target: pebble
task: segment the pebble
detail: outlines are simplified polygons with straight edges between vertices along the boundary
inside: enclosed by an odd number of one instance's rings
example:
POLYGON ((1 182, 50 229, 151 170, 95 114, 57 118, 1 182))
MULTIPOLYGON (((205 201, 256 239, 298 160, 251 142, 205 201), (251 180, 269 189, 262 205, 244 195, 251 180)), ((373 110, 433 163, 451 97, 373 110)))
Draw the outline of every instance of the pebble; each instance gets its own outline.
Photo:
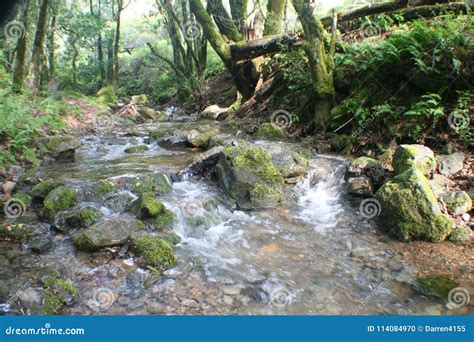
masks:
POLYGON ((468 222, 469 222, 470 218, 470 215, 468 213, 464 213, 462 216, 463 221, 468 222))

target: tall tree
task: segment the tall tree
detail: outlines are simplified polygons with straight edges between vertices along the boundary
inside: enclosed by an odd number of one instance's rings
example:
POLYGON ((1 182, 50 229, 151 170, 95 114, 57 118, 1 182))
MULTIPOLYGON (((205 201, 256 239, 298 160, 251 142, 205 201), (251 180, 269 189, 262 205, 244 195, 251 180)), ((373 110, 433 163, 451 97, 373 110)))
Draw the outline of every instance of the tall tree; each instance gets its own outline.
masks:
POLYGON ((265 22, 265 26, 264 35, 272 35, 281 33, 283 26, 283 21, 286 7, 287 3, 287 0, 268 0, 267 7, 267 17, 265 22))
POLYGON ((21 92, 23 87, 24 78, 25 70, 25 65, 27 42, 27 34, 29 26, 28 19, 28 11, 30 0, 24 0, 22 6, 20 14, 20 21, 23 25, 24 30, 23 34, 19 37, 16 48, 15 63, 13 78, 13 90, 17 92, 21 92))
POLYGON ((43 0, 40 6, 38 21, 36 26, 36 30, 35 39, 33 45, 32 60, 31 58, 30 78, 29 85, 32 90, 37 90, 40 86, 40 70, 41 56, 43 52, 43 48, 45 36, 45 32, 47 20, 49 1, 51 0, 43 0))

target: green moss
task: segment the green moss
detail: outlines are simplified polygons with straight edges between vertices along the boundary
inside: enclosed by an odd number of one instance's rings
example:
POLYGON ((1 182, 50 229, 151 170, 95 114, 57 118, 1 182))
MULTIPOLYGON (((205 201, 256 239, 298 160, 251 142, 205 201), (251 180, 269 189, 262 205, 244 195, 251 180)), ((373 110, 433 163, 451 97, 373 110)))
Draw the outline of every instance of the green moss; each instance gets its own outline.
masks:
POLYGON ((420 145, 400 145, 397 149, 394 158, 394 168, 396 173, 400 173, 414 168, 421 171, 425 176, 431 175, 436 169, 436 160, 432 151, 428 148, 424 146, 420 145))
POLYGON ((148 175, 140 177, 136 180, 133 186, 133 191, 138 195, 149 193, 160 195, 167 193, 171 190, 171 184, 170 180, 168 176, 164 174, 155 174, 153 175, 148 175))
POLYGON ((79 249, 84 250, 92 250, 95 248, 93 242, 91 238, 88 234, 82 233, 73 236, 73 240, 75 244, 79 249))
POLYGON ((62 184, 52 179, 48 179, 48 180, 43 181, 38 184, 34 186, 31 192, 32 196, 38 198, 43 199, 53 190, 58 187, 62 185, 62 184))
POLYGON ((33 228, 24 224, 9 224, 3 223, 5 224, 0 225, 0 239, 6 239, 15 241, 20 242, 26 241, 28 239, 33 236, 33 228))
POLYGON ((376 196, 381 205, 381 209, 380 218, 384 228, 397 237, 403 240, 420 239, 436 242, 444 240, 451 231, 454 226, 452 220, 442 214, 435 196, 431 189, 428 179, 418 170, 408 170, 395 177, 392 181, 386 183, 377 191, 376 196))
POLYGON ((14 200, 16 200, 20 201, 20 203, 24 204, 25 208, 32 204, 32 197, 29 195, 28 194, 19 192, 20 193, 16 193, 13 197, 14 200))
POLYGON ((102 216, 102 215, 98 209, 91 207, 85 207, 71 213, 66 214, 65 219, 66 224, 70 227, 74 228, 78 228, 87 227, 91 225, 96 222, 98 218, 102 216))
POLYGON ((160 270, 163 270, 173 266, 176 264, 176 257, 174 253, 173 248, 167 242, 162 239, 158 237, 150 236, 142 236, 138 237, 131 237, 131 247, 137 254, 143 258, 147 265, 151 266, 160 270))
POLYGON ((174 213, 170 210, 166 208, 165 209, 152 219, 146 221, 150 221, 154 228, 158 230, 163 228, 167 226, 173 222, 174 218, 174 213))
POLYGON ((286 136, 282 129, 278 126, 272 123, 263 123, 259 128, 256 134, 257 138, 272 141, 278 141, 285 140, 286 136))
POLYGON ((115 190, 117 185, 113 182, 108 180, 102 180, 93 184, 93 186, 92 186, 94 194, 98 196, 102 196, 115 190))
POLYGON ((443 275, 429 275, 431 276, 422 277, 417 279, 417 282, 415 287, 418 292, 424 296, 440 298, 441 299, 448 299, 448 295, 451 289, 455 288, 457 286, 457 282, 447 276, 443 275))
POLYGON ((160 229, 173 221, 174 216, 173 212, 166 208, 161 202, 156 199, 153 194, 148 193, 140 195, 137 200, 133 202, 130 211, 139 218, 145 219, 152 224, 155 229, 160 229))
POLYGON ((472 208, 472 201, 469 195, 464 191, 457 191, 453 192, 443 193, 441 197, 443 201, 446 205, 446 207, 449 213, 454 216, 458 216, 470 211, 472 208))
POLYGON ((458 227, 453 230, 449 236, 449 240, 454 243, 459 244, 469 241, 469 240, 471 236, 471 229, 467 227, 458 227))
POLYGON ((139 94, 141 95, 136 95, 132 96, 132 102, 138 105, 143 105, 141 106, 148 105, 149 101, 147 95, 145 94, 139 94))
POLYGON ((63 305, 73 302, 77 301, 79 294, 78 289, 73 286, 70 282, 53 276, 48 276, 43 281, 46 288, 45 293, 44 303, 44 307, 43 311, 45 315, 49 315, 56 314, 62 309, 63 305))
POLYGON ((273 207, 282 200, 282 193, 278 191, 274 190, 263 184, 256 184, 250 191, 251 202, 258 207, 263 207, 261 208, 269 207, 273 207))
MULTIPOLYGON (((263 148, 259 146, 241 146, 237 147, 238 153, 233 162, 235 167, 241 171, 247 168, 264 180, 270 184, 275 184, 279 185, 283 184, 283 178, 279 171, 275 167, 272 163, 271 155, 263 148)), ((229 147, 224 150, 227 151, 229 147)))
POLYGON ((52 191, 48 194, 44 201, 44 205, 43 212, 46 217, 52 219, 57 212, 65 210, 72 207, 77 204, 77 199, 75 190, 71 188, 64 186, 60 186, 52 191))
POLYGON ((136 153, 148 151, 149 149, 147 145, 136 145, 138 146, 133 146, 126 149, 125 150, 124 152, 129 153, 136 153))
POLYGON ((113 86, 107 86, 100 89, 97 94, 97 101, 102 104, 107 105, 116 104, 118 101, 118 99, 113 86))

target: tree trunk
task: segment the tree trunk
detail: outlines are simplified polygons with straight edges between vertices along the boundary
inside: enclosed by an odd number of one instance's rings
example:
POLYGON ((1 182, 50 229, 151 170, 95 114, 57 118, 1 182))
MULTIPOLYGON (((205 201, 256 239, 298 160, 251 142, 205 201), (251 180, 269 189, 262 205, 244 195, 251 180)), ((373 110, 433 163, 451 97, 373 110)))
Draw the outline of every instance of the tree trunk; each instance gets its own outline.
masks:
POLYGON ((247 8, 248 10, 248 0, 229 0, 232 18, 234 22, 237 26, 242 35, 244 33, 245 23, 247 19, 248 15, 247 8))
POLYGON ((52 15, 50 27, 49 46, 49 52, 48 61, 49 69, 48 76, 49 80, 53 80, 55 77, 55 36, 57 17, 56 10, 54 10, 53 17, 52 15))
POLYGON ((238 91, 241 96, 242 100, 246 100, 252 96, 258 79, 258 75, 255 66, 252 61, 233 62, 230 47, 224 40, 219 33, 210 16, 204 8, 200 0, 189 0, 191 10, 200 24, 208 41, 219 56, 227 69, 232 75, 238 91))
POLYGON ((15 65, 13 77, 13 91, 17 92, 21 92, 23 87, 26 50, 28 26, 28 14, 29 0, 24 0, 20 16, 20 20, 23 24, 25 30, 21 36, 19 37, 16 49, 15 61, 15 65))
POLYGON ((208 2, 207 9, 208 13, 212 15, 220 32, 224 35, 230 40, 237 42, 242 40, 242 35, 238 28, 235 24, 231 17, 230 17, 222 3, 222 0, 209 0, 208 2))
POLYGON ((265 23, 264 35, 272 35, 281 33, 283 26, 283 22, 284 16, 287 0, 268 0, 267 9, 267 17, 265 23))
POLYGON ((107 73, 108 83, 111 84, 113 83, 114 71, 114 45, 113 34, 114 33, 110 32, 109 37, 105 37, 107 38, 107 73))
POLYGON ((74 37, 71 42, 72 52, 72 60, 71 58, 72 67, 73 87, 76 88, 77 88, 77 68, 76 64, 79 52, 78 51, 76 44, 76 40, 74 37))
POLYGON ((36 28, 36 33, 33 48, 31 65, 30 74, 30 86, 33 91, 37 90, 40 85, 40 69, 41 55, 43 51, 43 47, 45 34, 45 30, 47 19, 47 13, 49 4, 49 0, 43 0, 42 4, 41 4, 39 13, 38 22, 36 28))
POLYGON ((121 13, 123 9, 123 0, 118 0, 117 3, 116 24, 115 36, 114 51, 113 55, 114 67, 113 78, 112 83, 113 85, 117 85, 119 72, 119 58, 118 58, 120 39, 120 31, 121 17, 121 13))

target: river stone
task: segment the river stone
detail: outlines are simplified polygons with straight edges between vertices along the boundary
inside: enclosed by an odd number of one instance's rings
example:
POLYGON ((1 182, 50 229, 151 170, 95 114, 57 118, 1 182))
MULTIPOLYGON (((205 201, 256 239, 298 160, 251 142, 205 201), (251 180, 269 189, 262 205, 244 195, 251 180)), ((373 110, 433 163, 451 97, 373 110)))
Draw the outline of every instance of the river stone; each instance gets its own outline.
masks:
POLYGON ((53 179, 47 179, 34 186, 31 192, 32 196, 39 199, 44 199, 51 191, 60 186, 63 185, 63 184, 53 179))
POLYGON ((275 144, 265 145, 265 147, 271 156, 273 165, 275 166, 284 178, 291 178, 301 176, 307 173, 309 168, 309 160, 297 151, 294 151, 288 147, 277 143, 273 143, 275 144))
POLYGON ((203 118, 208 119, 212 119, 217 120, 221 114, 225 113, 227 110, 227 108, 222 108, 217 105, 210 105, 201 112, 200 115, 203 118))
POLYGON ((79 249, 86 250, 95 250, 103 248, 123 245, 129 238, 133 232, 141 230, 144 228, 144 224, 140 220, 124 217, 116 217, 100 222, 88 228, 79 231, 73 235, 73 241, 79 249))
POLYGON ((29 287, 21 291, 17 292, 16 296, 21 305, 29 315, 42 315, 44 307, 44 290, 41 288, 37 288, 29 287))
POLYGON ((59 213, 55 218, 54 223, 54 227, 59 230, 64 232, 73 229, 89 227, 100 219, 103 215, 101 211, 92 203, 82 203, 67 211, 59 213))
POLYGON ((168 225, 173 221, 174 217, 173 212, 164 206, 161 202, 154 198, 154 194, 146 193, 139 196, 139 198, 132 203, 130 210, 134 215, 141 219, 146 220, 146 223, 148 223, 155 229, 161 229, 168 225))
POLYGON ((357 196, 366 197, 372 197, 374 193, 374 187, 371 180, 368 178, 364 176, 361 176, 357 177, 352 177, 347 180, 348 188, 349 193, 350 193, 357 196))
POLYGON ((242 209, 248 209, 269 208, 277 206, 282 199, 282 193, 283 177, 273 164, 271 156, 263 147, 246 143, 242 143, 234 147, 227 147, 222 151, 216 168, 218 177, 218 183, 221 188, 235 205, 242 209))
POLYGON ((186 134, 186 138, 189 144, 190 144, 195 147, 207 148, 209 145, 209 140, 210 140, 212 136, 216 134, 216 132, 212 131, 208 131, 203 133, 196 129, 195 129, 188 131, 186 134))
POLYGON ((129 154, 143 152, 150 150, 149 149, 147 145, 138 145, 136 146, 132 146, 124 150, 125 153, 131 153, 129 154))
POLYGON ((75 150, 81 146, 81 142, 79 138, 69 135, 64 135, 60 136, 53 136, 49 138, 47 144, 47 148, 53 157, 57 159, 67 159, 74 156, 75 150))
POLYGON ((154 173, 152 174, 143 175, 131 178, 125 178, 126 186, 129 190, 138 195, 146 193, 150 193, 154 194, 159 195, 165 194, 171 191, 172 184, 170 178, 167 174, 159 173, 154 173))
POLYGON ((433 297, 447 300, 450 291, 457 286, 457 282, 449 277, 444 275, 431 275, 427 276, 418 278, 416 283, 414 287, 416 291, 422 295, 429 297, 433 297))
POLYGON ((419 170, 426 176, 431 176, 436 169, 436 160, 434 154, 432 150, 425 146, 416 144, 410 145, 400 145, 397 149, 395 153, 393 164, 395 169, 395 173, 399 174, 409 169, 414 168, 419 170))
POLYGON ((349 165, 345 176, 346 180, 352 177, 357 177, 364 176, 369 179, 376 189, 382 185, 384 181, 385 177, 385 171, 380 161, 372 158, 366 157, 360 157, 351 161, 349 165))
POLYGON ((44 200, 43 205, 42 215, 52 220, 57 212, 63 211, 72 207, 77 204, 77 197, 76 190, 72 188, 65 186, 59 186, 53 190, 48 194, 44 200))
POLYGON ((262 123, 258 129, 255 135, 257 139, 259 139, 271 141, 282 141, 286 139, 286 136, 282 129, 278 126, 272 123, 266 122, 268 123, 262 123))
POLYGON ((132 249, 140 258, 139 263, 147 265, 159 270, 162 271, 175 265, 176 263, 176 257, 173 249, 169 243, 156 236, 148 235, 143 232, 133 233, 130 239, 130 245, 132 249))
POLYGON ((442 214, 436 198, 430 187, 428 180, 420 170, 412 169, 404 172, 398 175, 392 180, 386 183, 377 191, 376 196, 381 206, 381 212, 379 216, 381 224, 389 233, 402 240, 408 241, 414 239, 419 239, 437 242, 444 240, 451 231, 453 227, 453 222, 449 218, 442 214))
POLYGON ((129 191, 121 191, 115 193, 109 194, 105 199, 104 204, 111 209, 114 213, 119 213, 127 211, 130 207, 133 201, 138 197, 129 191))
POLYGON ((449 175, 455 174, 460 171, 464 168, 464 162, 465 156, 463 153, 457 152, 458 153, 454 153, 447 156, 441 156, 438 161, 439 164, 438 169, 441 174, 446 176, 449 175))
POLYGON ((441 195, 441 198, 446 205, 446 207, 449 213, 454 216, 458 216, 468 212, 472 209, 472 201, 469 195, 464 191, 457 191, 453 192, 446 192, 441 195))

